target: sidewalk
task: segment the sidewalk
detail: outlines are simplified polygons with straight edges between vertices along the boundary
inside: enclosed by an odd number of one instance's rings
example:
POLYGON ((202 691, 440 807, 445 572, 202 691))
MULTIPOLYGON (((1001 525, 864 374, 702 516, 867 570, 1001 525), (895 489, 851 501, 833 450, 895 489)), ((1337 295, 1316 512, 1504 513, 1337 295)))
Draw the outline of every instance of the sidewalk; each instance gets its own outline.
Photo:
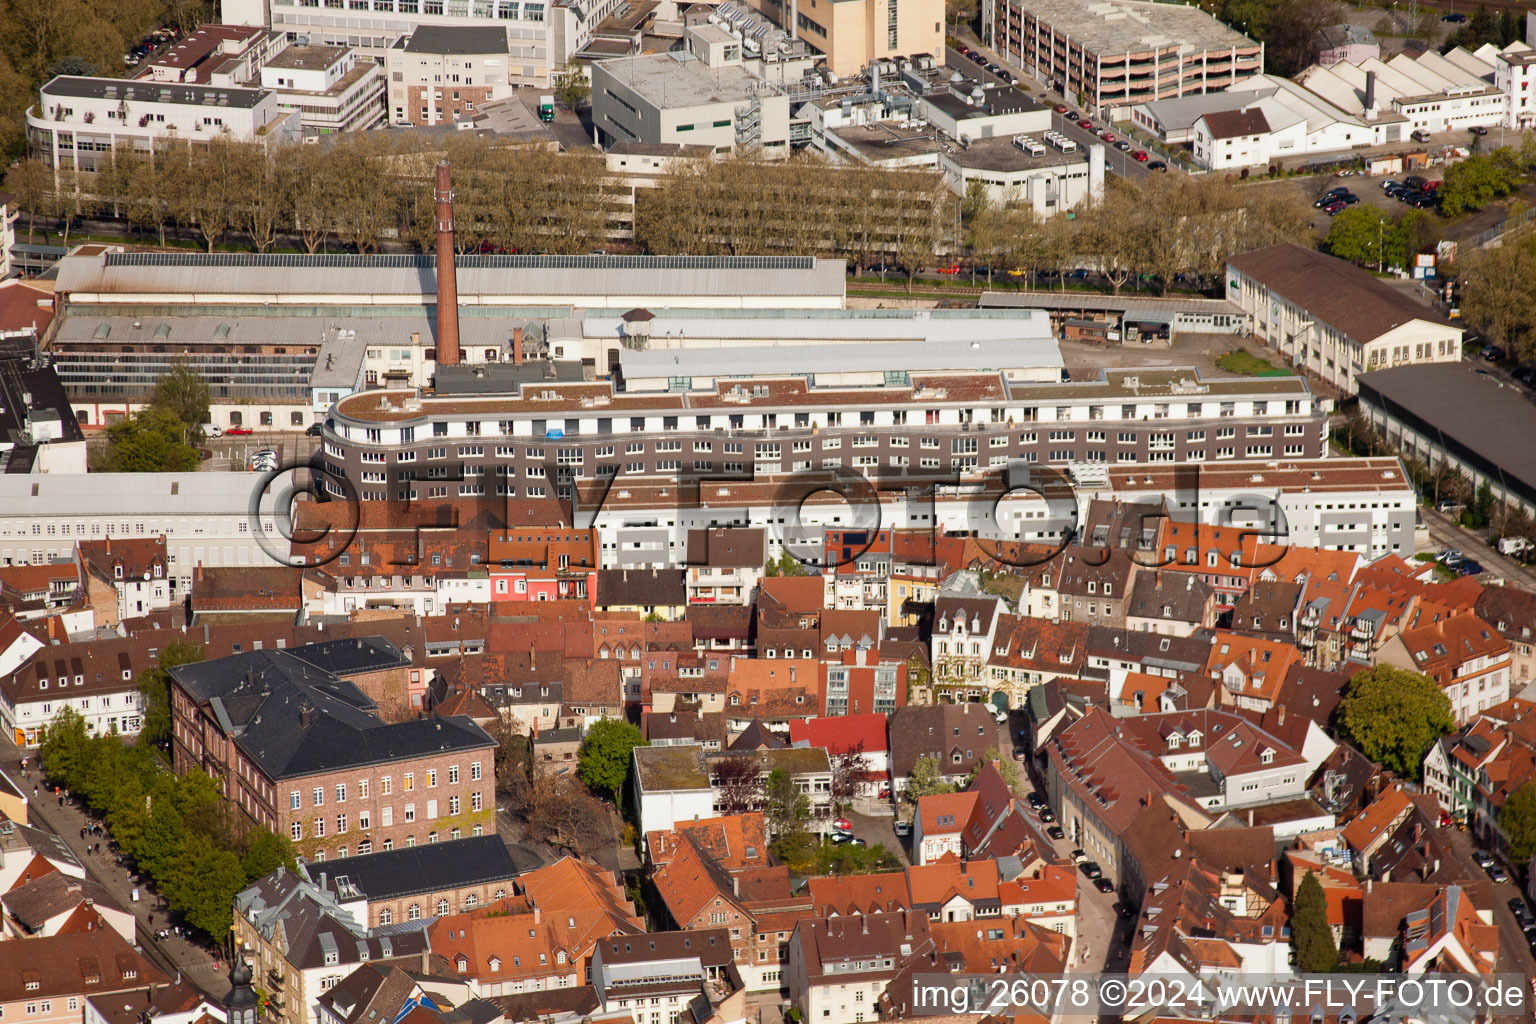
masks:
POLYGON ((147 886, 137 883, 121 863, 108 835, 92 836, 89 843, 80 836, 81 829, 96 821, 84 812, 78 800, 62 800, 40 782, 42 774, 35 751, 28 751, 30 779, 24 779, 19 764, 22 755, 8 737, 0 737, 0 763, 19 784, 25 781, 29 799, 29 825, 58 835, 84 866, 89 877, 103 885, 120 904, 134 915, 137 925, 137 944, 145 955, 174 980, 178 979, 221 1001, 230 988, 225 970, 220 968, 207 948, 182 938, 155 939, 155 932, 175 923, 161 901, 147 886), (100 842, 100 853, 86 853, 86 846, 100 842), (139 901, 132 901, 133 889, 139 889, 139 901), (37 786, 39 795, 31 797, 30 789, 37 786))

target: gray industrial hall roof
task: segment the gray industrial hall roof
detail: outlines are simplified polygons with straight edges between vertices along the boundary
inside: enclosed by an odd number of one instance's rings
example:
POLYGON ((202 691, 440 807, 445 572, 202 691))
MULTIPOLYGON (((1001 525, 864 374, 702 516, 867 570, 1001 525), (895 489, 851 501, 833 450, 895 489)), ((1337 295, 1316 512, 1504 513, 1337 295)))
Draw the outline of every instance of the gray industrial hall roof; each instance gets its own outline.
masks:
MULTIPOLYGON (((0 508, 5 516, 31 517, 108 515, 145 518, 186 515, 220 516, 248 514, 252 494, 264 478, 258 474, 192 472, 176 473, 119 473, 0 475, 0 508)), ((273 497, 266 495, 262 503, 263 515, 271 515, 274 507, 273 497)))
MULTIPOLYGON (((646 333, 654 344, 663 338, 749 341, 770 344, 778 342, 927 342, 959 344, 968 342, 1047 341, 1053 336, 1049 317, 1039 310, 1024 310, 1002 315, 963 311, 961 316, 933 316, 911 315, 903 317, 805 316, 788 310, 781 316, 759 317, 658 315, 646 323, 646 333)), ((637 332, 621 318, 588 317, 581 326, 588 337, 616 336, 623 327, 627 335, 637 332)))
POLYGON ((1063 291, 1057 292, 1039 291, 1023 292, 985 291, 978 300, 981 308, 1038 308, 1050 310, 1067 310, 1120 312, 1157 310, 1168 313, 1245 315, 1239 305, 1225 299, 1212 299, 1192 296, 1156 297, 1134 293, 1110 295, 1063 291))
MULTIPOLYGON (((193 302, 263 296, 274 303, 295 304, 321 297, 369 296, 373 302, 396 304, 436 298, 435 258, 428 255, 343 255, 103 252, 94 246, 71 254, 60 262, 57 289, 79 301, 144 300, 175 296, 193 302)), ((476 303, 523 296, 567 296, 574 300, 645 296, 660 301, 672 296, 843 297, 844 261, 803 257, 765 257, 519 256, 459 256, 455 265, 460 302, 476 303)))
POLYGON ((1519 482, 1528 493, 1536 492, 1536 408, 1519 389, 1464 363, 1441 363, 1397 367, 1356 376, 1361 399, 1397 418, 1410 418, 1410 426, 1443 444, 1456 446, 1476 456, 1511 481, 1519 482))
POLYGON ((767 367, 784 366, 798 373, 842 373, 883 370, 888 372, 997 371, 1026 367, 1061 367, 1064 363, 1055 340, 1039 339, 953 341, 941 344, 921 341, 874 342, 808 345, 759 345, 674 349, 625 350, 620 353, 621 370, 627 379, 675 376, 715 377, 760 376, 767 367))

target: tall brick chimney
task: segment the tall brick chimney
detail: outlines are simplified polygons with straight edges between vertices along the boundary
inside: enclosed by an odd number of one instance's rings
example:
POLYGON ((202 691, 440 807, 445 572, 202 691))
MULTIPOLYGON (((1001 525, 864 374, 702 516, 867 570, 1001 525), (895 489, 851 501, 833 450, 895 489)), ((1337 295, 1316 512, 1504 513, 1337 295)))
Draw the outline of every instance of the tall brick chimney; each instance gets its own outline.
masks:
POLYGON ((453 206, 453 196, 449 163, 445 158, 436 165, 437 275, 437 328, 436 363, 440 366, 457 365, 460 360, 460 347, 457 312, 457 291, 456 287, 453 206))

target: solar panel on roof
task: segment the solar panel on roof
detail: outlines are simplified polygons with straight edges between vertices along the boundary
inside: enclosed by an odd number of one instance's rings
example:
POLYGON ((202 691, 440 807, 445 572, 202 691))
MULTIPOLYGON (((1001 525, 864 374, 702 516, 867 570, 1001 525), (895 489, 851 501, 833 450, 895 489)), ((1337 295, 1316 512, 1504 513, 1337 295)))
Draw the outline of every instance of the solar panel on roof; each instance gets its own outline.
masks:
MULTIPOLYGON (((514 269, 766 270, 812 270, 816 262, 811 256, 671 256, 519 255, 460 255, 455 262, 461 268, 514 269)), ((436 258, 427 254, 381 254, 375 255, 272 253, 218 253, 110 252, 106 254, 106 266, 249 268, 432 268, 436 258)))

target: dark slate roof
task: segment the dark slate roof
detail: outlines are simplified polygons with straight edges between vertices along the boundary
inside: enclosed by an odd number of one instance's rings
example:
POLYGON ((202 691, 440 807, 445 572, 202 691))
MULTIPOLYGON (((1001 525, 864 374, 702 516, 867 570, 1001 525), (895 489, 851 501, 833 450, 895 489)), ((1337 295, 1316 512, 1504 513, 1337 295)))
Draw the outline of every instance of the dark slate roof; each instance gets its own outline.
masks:
POLYGON ((770 731, 759 718, 753 718, 744 730, 729 744, 728 749, 735 751, 747 751, 767 749, 786 749, 790 745, 770 731))
POLYGON ((402 47, 406 52, 436 54, 492 54, 505 55, 508 51, 507 31, 501 26, 434 26, 422 25, 415 28, 402 47))
POLYGON ((973 769, 983 753, 997 747, 997 726, 989 705, 966 703, 900 707, 888 717, 891 770, 893 777, 907 776, 919 757, 937 756, 944 775, 966 775, 973 769), (956 764, 950 755, 959 752, 962 760, 956 764))
POLYGON ((349 886, 371 902, 513 879, 519 872, 499 835, 488 835, 308 864, 304 866, 309 878, 337 895, 343 902, 356 897, 354 893, 341 891, 349 886))
POLYGON ((326 954, 335 953, 337 967, 401 957, 418 958, 429 949, 426 927, 434 917, 368 930, 361 929, 337 904, 332 894, 306 882, 294 873, 281 869, 255 881, 235 897, 235 910, 249 921, 266 941, 277 943, 285 961, 299 970, 326 966, 326 954))
POLYGON ((685 569, 647 569, 603 569, 597 573, 597 601, 600 606, 622 606, 667 607, 686 604, 685 569))
POLYGON ((405 972, 396 967, 369 962, 363 964, 331 988, 319 996, 318 1002, 339 1019, 347 1024, 366 1020, 372 1022, 393 1021, 405 1006, 416 984, 405 972), (373 1012, 365 1017, 366 1010, 373 1012))
POLYGON ((352 767, 417 758, 438 752, 494 746, 494 740, 469 718, 458 716, 385 723, 374 714, 376 706, 356 685, 329 670, 332 665, 351 673, 410 664, 388 641, 375 637, 362 641, 334 641, 285 650, 260 650, 171 669, 175 683, 201 706, 206 706, 218 724, 270 779, 285 779, 352 767))

